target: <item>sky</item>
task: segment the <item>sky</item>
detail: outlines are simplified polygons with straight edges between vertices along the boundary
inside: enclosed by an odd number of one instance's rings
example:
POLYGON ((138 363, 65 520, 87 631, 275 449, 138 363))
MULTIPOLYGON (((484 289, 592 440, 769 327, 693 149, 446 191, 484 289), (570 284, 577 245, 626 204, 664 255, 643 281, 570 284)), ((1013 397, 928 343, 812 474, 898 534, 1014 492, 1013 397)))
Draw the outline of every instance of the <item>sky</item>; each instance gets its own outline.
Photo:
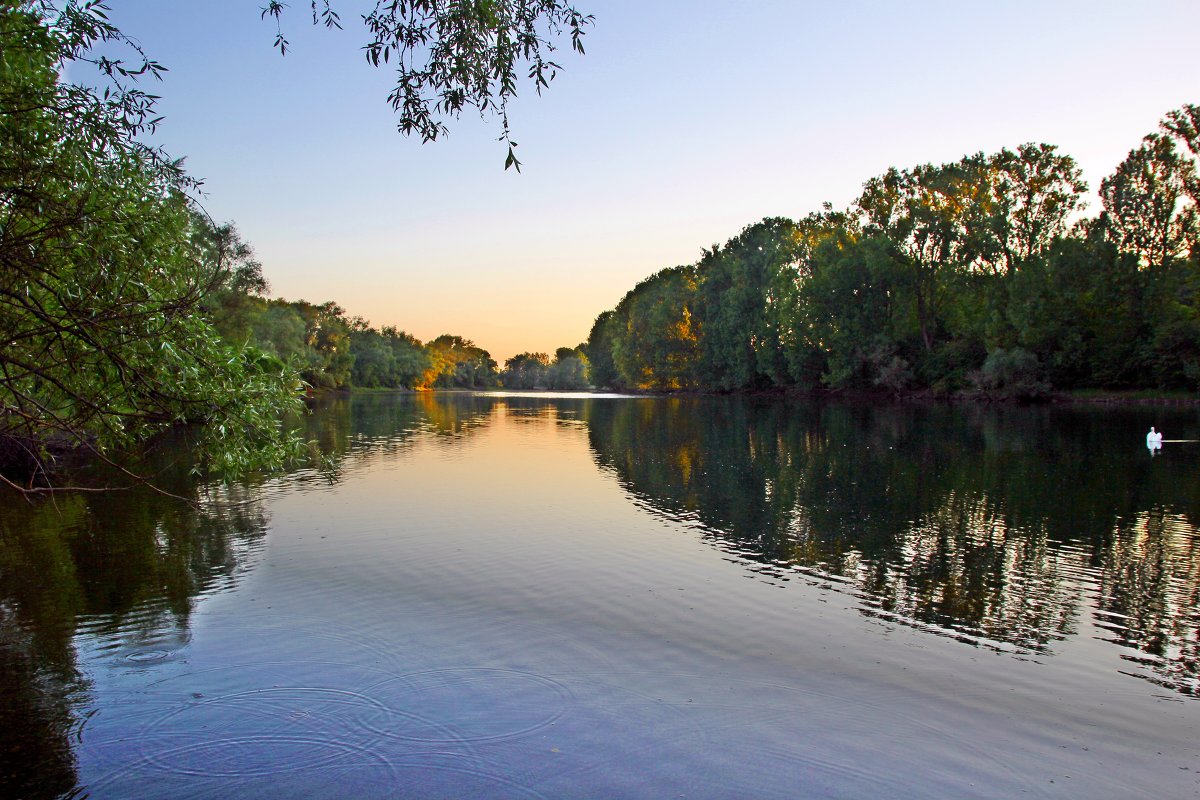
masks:
POLYGON ((203 204, 214 220, 234 222, 262 262, 274 296, 337 304, 377 326, 394 325, 426 341, 447 332, 471 339, 500 362, 525 350, 548 352, 585 341, 593 321, 642 279, 663 268, 696 262, 702 252, 766 216, 802 217, 828 201, 840 209, 852 203, 865 181, 893 166, 905 168, 1036 141, 1053 144, 1077 160, 1093 191, 1169 110, 1200 101, 1194 39, 1200 30, 1200 3, 1195 0, 944 0, 809 2, 801 0, 576 0, 595 19, 580 57, 563 40, 556 58, 565 69, 540 98, 527 83, 509 113, 523 171, 505 171, 499 124, 470 113, 451 123, 451 136, 428 145, 399 134, 387 98, 393 73, 368 66, 360 48, 368 39, 357 15, 372 2, 336 0, 345 30, 314 29, 306 0, 292 0, 283 27, 292 47, 284 58, 273 48, 274 24, 259 17, 263 0, 109 0, 112 21, 170 70, 154 90, 165 120, 154 138, 205 182, 203 204))

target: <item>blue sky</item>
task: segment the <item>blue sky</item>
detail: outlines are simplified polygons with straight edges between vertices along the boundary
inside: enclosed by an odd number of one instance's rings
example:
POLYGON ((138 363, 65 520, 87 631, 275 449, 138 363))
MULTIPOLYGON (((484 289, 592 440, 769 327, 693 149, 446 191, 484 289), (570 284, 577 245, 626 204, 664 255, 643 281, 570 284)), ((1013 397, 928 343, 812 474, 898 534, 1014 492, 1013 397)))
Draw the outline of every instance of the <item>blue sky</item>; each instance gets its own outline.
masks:
POLYGON ((706 248, 767 215, 803 216, 827 200, 842 208, 853 200, 865 180, 886 170, 1044 140, 1076 158, 1093 190, 1169 109, 1200 101, 1194 42, 1200 29, 1200 4, 1194 0, 991 2, 715 2, 708 0, 578 0, 597 19, 580 58, 564 42, 558 58, 566 69, 540 99, 526 86, 510 113, 524 171, 504 172, 499 126, 466 114, 444 141, 426 145, 398 134, 386 98, 392 75, 368 66, 359 49, 366 39, 356 14, 371 3, 339 0, 345 31, 312 28, 306 0, 293 0, 284 24, 293 49, 283 58, 271 47, 274 31, 254 0, 110 0, 112 20, 171 70, 157 90, 166 119, 157 139, 206 181, 205 207, 219 221, 233 220, 257 251, 276 296, 320 302, 332 300, 377 325, 394 324, 425 340, 447 332, 470 338, 501 360, 524 350, 548 351, 585 340, 592 321, 638 281, 661 268, 694 262, 706 248))

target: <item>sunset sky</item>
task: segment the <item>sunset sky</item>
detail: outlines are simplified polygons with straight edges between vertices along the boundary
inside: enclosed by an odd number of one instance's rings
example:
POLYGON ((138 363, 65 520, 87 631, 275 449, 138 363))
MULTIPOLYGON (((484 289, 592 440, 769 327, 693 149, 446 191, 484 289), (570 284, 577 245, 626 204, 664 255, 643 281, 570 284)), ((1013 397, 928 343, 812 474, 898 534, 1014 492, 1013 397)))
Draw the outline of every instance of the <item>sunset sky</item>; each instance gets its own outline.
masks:
POLYGON ((802 217, 827 200, 842 208, 854 199, 865 180, 886 170, 1034 141, 1050 142, 1076 158, 1093 190, 1169 109, 1200 101, 1195 49, 1200 3, 1192 1, 843 2, 668 0, 578 0, 596 19, 580 58, 563 41, 558 57, 566 69, 540 99, 527 85, 510 113, 524 172, 504 171, 499 125, 466 114, 446 140, 426 145, 398 134, 386 97, 393 75, 368 66, 359 48, 367 39, 356 14, 373 3, 339 0, 345 30, 313 29, 306 0, 292 1, 284 27, 293 49, 283 58, 271 47, 275 31, 254 0, 111 0, 113 21, 171 71, 155 90, 166 119, 156 139, 206 182, 204 205, 217 221, 233 221, 256 250, 276 296, 320 302, 331 300, 378 325, 395 325, 425 340, 447 332, 470 338, 501 362, 519 351, 546 351, 583 342, 597 313, 614 306, 635 283, 661 268, 694 262, 705 249, 765 216, 802 217))

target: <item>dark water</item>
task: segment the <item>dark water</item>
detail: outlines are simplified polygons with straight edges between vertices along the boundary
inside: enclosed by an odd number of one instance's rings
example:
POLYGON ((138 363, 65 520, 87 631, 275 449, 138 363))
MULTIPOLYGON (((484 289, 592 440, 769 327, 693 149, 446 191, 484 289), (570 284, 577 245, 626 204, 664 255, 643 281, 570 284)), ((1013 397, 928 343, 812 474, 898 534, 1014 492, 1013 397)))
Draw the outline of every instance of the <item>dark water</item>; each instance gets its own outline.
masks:
POLYGON ((1190 797, 1200 795, 1200 443, 1169 443, 1154 457, 1143 445, 1150 424, 1174 439, 1200 438, 1196 410, 1022 409, 813 405, 768 400, 591 398, 444 394, 333 400, 310 420, 310 434, 333 459, 336 475, 301 472, 252 487, 198 486, 181 465, 160 475, 163 486, 201 501, 195 507, 143 489, 34 504, 0 494, 0 797, 186 798, 1053 797, 1190 797))

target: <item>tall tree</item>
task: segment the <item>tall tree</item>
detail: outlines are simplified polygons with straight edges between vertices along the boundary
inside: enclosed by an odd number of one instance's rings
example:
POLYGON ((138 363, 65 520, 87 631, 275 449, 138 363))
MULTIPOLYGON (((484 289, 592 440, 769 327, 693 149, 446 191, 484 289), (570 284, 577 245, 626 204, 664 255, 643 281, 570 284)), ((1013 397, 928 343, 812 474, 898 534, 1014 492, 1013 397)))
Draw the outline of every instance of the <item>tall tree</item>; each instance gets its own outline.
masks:
POLYGON ((1200 171, 1196 168, 1200 155, 1200 105, 1188 104, 1178 109, 1168 112, 1160 124, 1160 129, 1164 134, 1172 137, 1190 153, 1193 168, 1184 184, 1194 203, 1200 205, 1200 171))
POLYGON ((700 373, 703 384, 729 390, 784 383, 787 379, 787 366, 782 356, 780 334, 768 312, 769 288, 779 283, 779 273, 794 270, 800 251, 800 236, 795 222, 785 218, 768 218, 746 228, 722 247, 715 246, 704 254, 697 266, 699 276, 697 305, 702 333, 700 340, 700 373))
POLYGON ((890 252, 895 268, 889 276, 890 289, 900 301, 910 304, 923 355, 914 359, 924 382, 949 391, 962 385, 969 370, 977 368, 988 347, 1011 347, 1015 337, 1007 311, 1009 278, 1066 233, 1087 188, 1073 159, 1060 153, 1051 145, 1030 143, 989 156, 980 153, 939 165, 925 164, 909 170, 894 169, 867 182, 857 204, 868 238, 878 236, 891 243, 890 252))
POLYGON ((346 318, 344 309, 331 300, 317 305, 304 301, 296 301, 290 304, 304 322, 304 362, 300 373, 309 385, 318 388, 344 388, 349 385, 354 361, 350 341, 351 322, 346 318))
POLYGON ((856 205, 863 215, 867 234, 880 234, 892 244, 891 255, 912 296, 921 339, 925 350, 932 351, 939 334, 944 308, 958 277, 970 270, 983 250, 983 198, 987 191, 985 158, 979 155, 937 166, 928 163, 909 170, 891 169, 884 175, 868 180, 856 205))
POLYGON ((120 38, 103 20, 100 5, 69 6, 52 21, 42 12, 47 4, 22 2, 0 5, 0 466, 19 470, 27 481, 49 473, 60 450, 83 448, 105 457, 180 422, 209 422, 204 448, 210 465, 236 471, 277 464, 294 451, 279 415, 297 407, 297 377, 277 359, 225 342, 199 314, 201 299, 227 265, 199 242, 185 191, 190 185, 180 169, 140 143, 136 136, 151 126, 144 93, 122 89, 121 79, 135 72, 154 72, 158 65, 144 60, 139 68, 89 55, 94 43, 120 38), (89 59, 118 79, 106 92, 63 83, 59 77, 69 64, 89 59))
POLYGON ((843 211, 834 211, 831 203, 825 203, 821 212, 813 212, 796 223, 795 260, 782 263, 767 287, 765 322, 771 332, 771 339, 778 341, 791 381, 801 385, 814 385, 824 368, 821 352, 810 329, 814 319, 812 312, 813 260, 816 249, 832 238, 840 242, 839 247, 851 245, 859 236, 859 220, 856 215, 843 211))
POLYGON ((1086 388, 1127 388, 1146 381, 1144 311, 1145 305, 1144 274, 1139 273, 1136 257, 1120 254, 1111 242, 1105 241, 1101 227, 1092 224, 1075 236, 1062 238, 1040 255, 1028 261, 1010 282, 1010 300, 1007 313, 1017 335, 1015 345, 1035 354, 1045 367, 1054 386, 1064 389, 1086 388))
POLYGON ((1186 153, 1181 153, 1172 135, 1153 133, 1146 136, 1138 147, 1132 150, 1114 173, 1102 182, 1100 193, 1104 206, 1104 225, 1109 238, 1121 252, 1135 255, 1143 267, 1160 267, 1172 259, 1186 258, 1195 250, 1200 232, 1200 220, 1196 195, 1197 171, 1195 160, 1186 153))
POLYGON ((1074 159, 1058 152, 1054 145, 1026 143, 1011 151, 1006 148, 987 158, 985 174, 990 195, 984 198, 987 242, 983 245, 981 256, 994 273, 1007 274, 1018 268, 1022 263, 1044 251, 1056 240, 1066 234, 1078 211, 1082 208, 1084 195, 1088 188, 1074 159))
POLYGON ((194 243, 199 247, 203 258, 209 263, 211 276, 208 285, 202 289, 201 310, 223 337, 230 341, 243 344, 249 342, 256 345, 253 329, 265 310, 266 304, 263 298, 269 290, 269 285, 263 274, 263 268, 250 244, 243 240, 233 223, 216 224, 205 214, 198 210, 193 210, 191 216, 194 243))
POLYGON ((483 388, 497 385, 499 378, 497 365, 488 352, 460 336, 444 334, 427 343, 427 348, 432 364, 423 381, 424 386, 450 388, 483 388))
POLYGON ((387 384, 394 387, 416 388, 421 376, 428 368, 430 361, 427 351, 417 338, 393 326, 384 326, 379 333, 391 350, 392 356, 393 372, 387 384))
POLYGON ((587 376, 591 385, 603 388, 613 388, 621 385, 613 359, 613 343, 618 323, 614 310, 606 310, 598 315, 590 331, 584 350, 588 361, 587 376))
POLYGON ((561 347, 556 350, 554 362, 550 366, 546 373, 546 380, 547 388, 561 390, 582 390, 588 388, 587 372, 588 364, 585 352, 585 345, 581 344, 575 348, 561 347))
POLYGON ((908 363, 898 355, 898 346, 905 338, 893 308, 898 300, 895 265, 889 255, 891 243, 880 236, 859 238, 849 231, 841 230, 820 241, 808 259, 807 277, 801 289, 800 312, 796 319, 797 336, 802 342, 793 358, 795 374, 809 382, 814 379, 813 370, 820 369, 820 382, 834 389, 882 387, 893 390, 905 389, 912 377, 908 363))
POLYGON ((614 332, 612 346, 613 363, 624 385, 642 389, 676 389, 693 388, 696 384, 696 366, 698 357, 699 323, 693 310, 696 304, 697 271, 695 267, 681 266, 660 271, 637 285, 618 306, 616 312, 617 326, 614 332))

